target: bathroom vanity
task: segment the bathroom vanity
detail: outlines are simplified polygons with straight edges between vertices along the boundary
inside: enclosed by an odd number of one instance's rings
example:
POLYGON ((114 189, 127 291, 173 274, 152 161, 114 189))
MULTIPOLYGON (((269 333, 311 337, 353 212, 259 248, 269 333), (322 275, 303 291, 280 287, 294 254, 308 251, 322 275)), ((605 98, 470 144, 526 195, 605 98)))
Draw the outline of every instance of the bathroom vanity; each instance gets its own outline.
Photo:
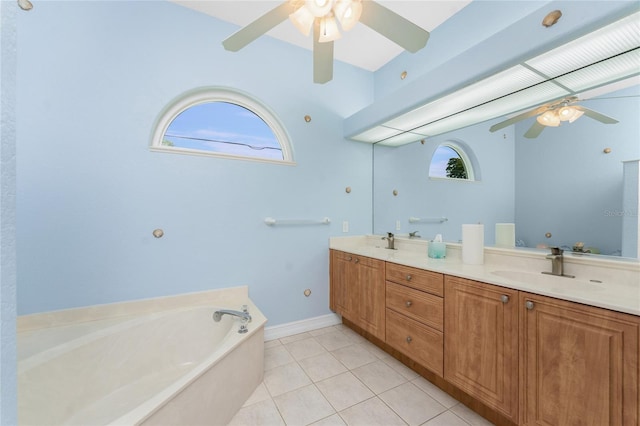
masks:
POLYGON ((331 278, 330 307, 377 344, 418 370, 440 387, 459 398, 462 392, 471 406, 498 424, 543 425, 637 425, 640 405, 639 378, 640 324, 640 265, 636 262, 619 262, 568 257, 566 267, 576 278, 557 277, 540 274, 550 267, 543 253, 513 251, 487 248, 484 265, 465 265, 460 260, 458 245, 448 245, 446 260, 427 258, 426 241, 396 240, 397 250, 387 250, 376 236, 330 239, 331 278))

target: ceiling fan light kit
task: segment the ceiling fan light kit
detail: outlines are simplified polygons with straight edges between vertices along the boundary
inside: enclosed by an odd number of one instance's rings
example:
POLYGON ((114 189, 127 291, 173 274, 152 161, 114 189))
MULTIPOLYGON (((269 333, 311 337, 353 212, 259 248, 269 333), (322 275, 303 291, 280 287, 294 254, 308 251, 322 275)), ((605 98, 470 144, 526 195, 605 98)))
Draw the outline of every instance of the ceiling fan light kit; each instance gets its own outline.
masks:
POLYGON ((424 47, 429 37, 429 32, 419 27, 396 13, 372 0, 287 0, 279 6, 258 18, 223 41, 223 46, 230 51, 238 51, 288 18, 304 36, 309 36, 313 27, 313 69, 314 83, 325 83, 333 79, 333 42, 342 36, 337 22, 344 31, 348 31, 360 22, 394 42, 404 49, 414 53, 424 47))

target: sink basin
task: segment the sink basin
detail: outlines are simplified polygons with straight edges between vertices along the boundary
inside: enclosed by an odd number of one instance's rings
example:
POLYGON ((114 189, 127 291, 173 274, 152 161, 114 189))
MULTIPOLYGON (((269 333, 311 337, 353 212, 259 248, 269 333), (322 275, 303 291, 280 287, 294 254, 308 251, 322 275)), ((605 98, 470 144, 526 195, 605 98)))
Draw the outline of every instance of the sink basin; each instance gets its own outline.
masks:
POLYGON ((491 274, 504 278, 518 282, 542 286, 547 287, 554 291, 564 293, 569 293, 579 291, 602 291, 606 289, 604 283, 590 281, 585 279, 557 276, 540 273, 511 270, 498 270, 490 272, 491 274))

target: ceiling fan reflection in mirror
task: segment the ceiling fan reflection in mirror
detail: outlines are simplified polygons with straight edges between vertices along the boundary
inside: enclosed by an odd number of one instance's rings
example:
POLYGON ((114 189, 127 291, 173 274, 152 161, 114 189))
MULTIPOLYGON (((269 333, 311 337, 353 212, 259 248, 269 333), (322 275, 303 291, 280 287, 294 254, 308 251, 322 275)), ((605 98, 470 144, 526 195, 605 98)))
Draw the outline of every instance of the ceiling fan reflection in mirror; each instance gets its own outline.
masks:
POLYGON ((536 120, 524 135, 527 138, 537 138, 546 127, 558 127, 563 122, 567 122, 572 123, 583 115, 605 124, 614 124, 619 122, 612 118, 598 112, 576 104, 579 100, 577 96, 571 96, 565 98, 547 103, 523 113, 496 124, 490 127, 490 132, 494 132, 508 126, 533 116, 537 116, 536 120))
POLYGON ((339 25, 343 31, 348 31, 360 22, 387 38, 409 52, 415 53, 426 45, 430 33, 389 9, 371 0, 288 0, 241 29, 223 41, 224 49, 231 51, 238 51, 288 18, 301 33, 307 36, 313 31, 313 75, 314 83, 325 83, 333 79, 333 42, 341 37, 339 25))

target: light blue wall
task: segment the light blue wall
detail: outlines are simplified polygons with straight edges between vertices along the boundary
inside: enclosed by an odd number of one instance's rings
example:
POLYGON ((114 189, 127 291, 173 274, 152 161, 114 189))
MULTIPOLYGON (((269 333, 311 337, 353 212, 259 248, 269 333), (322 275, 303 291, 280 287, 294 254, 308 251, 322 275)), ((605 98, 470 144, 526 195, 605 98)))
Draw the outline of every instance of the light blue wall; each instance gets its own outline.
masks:
POLYGON ((15 332, 16 318, 16 288, 17 284, 16 269, 16 157, 16 115, 14 106, 16 97, 16 4, 0 0, 0 176, 0 343, 0 425, 13 425, 17 423, 16 412, 16 336, 15 332))
POLYGON ((622 216, 614 212, 622 212, 623 170, 622 161, 640 159, 640 101, 640 87, 635 87, 605 95, 607 99, 587 101, 580 104, 619 120, 618 124, 603 124, 584 116, 573 123, 545 129, 537 139, 527 139, 522 136, 533 123, 533 118, 516 124, 516 221, 519 235, 529 247, 539 244, 570 246, 581 240, 587 246, 598 247, 603 254, 620 254, 622 243, 622 216), (607 147, 612 149, 609 155, 602 151, 607 147), (543 235, 549 231, 553 237, 548 239, 543 235))
POLYGON ((374 177, 374 229, 376 233, 383 234, 389 232, 400 234, 416 231, 424 238, 431 239, 438 233, 442 234, 444 240, 456 242, 461 239, 461 223, 485 223, 485 244, 494 245, 494 223, 514 221, 514 147, 513 128, 508 128, 501 132, 491 133, 486 129, 494 123, 485 123, 426 139, 424 144, 418 142, 395 148, 380 146, 375 146, 374 177), (480 179, 474 182, 444 179, 430 179, 428 175, 431 158, 436 148, 447 140, 468 146, 467 153, 474 156, 479 166, 480 179), (409 217, 447 217, 449 221, 442 223, 409 223, 409 217), (401 221, 401 231, 396 231, 396 220, 401 221), (398 190, 398 196, 393 195, 393 189, 398 190))
POLYGON ((349 220, 351 235, 371 232, 371 146, 342 139, 342 119, 372 101, 372 74, 337 62, 333 81, 324 85, 312 84, 311 54, 264 36, 236 54, 224 51, 220 42, 238 28, 168 2, 71 2, 39 2, 33 11, 19 15, 18 102, 18 312, 23 314, 248 284, 251 296, 273 325, 328 314, 328 238, 342 234, 342 221, 349 220), (291 136, 297 166, 290 166, 149 152, 148 148, 153 125, 162 109, 176 96, 193 88, 212 85, 233 87, 251 94, 274 111, 291 136), (331 217, 331 226, 272 228, 262 222, 265 217, 315 219, 331 217), (162 228, 166 236, 157 240, 151 235, 154 228, 162 228), (309 299, 302 294, 306 288, 313 290, 309 299), (303 120, 306 113, 313 118, 309 124, 303 120))

